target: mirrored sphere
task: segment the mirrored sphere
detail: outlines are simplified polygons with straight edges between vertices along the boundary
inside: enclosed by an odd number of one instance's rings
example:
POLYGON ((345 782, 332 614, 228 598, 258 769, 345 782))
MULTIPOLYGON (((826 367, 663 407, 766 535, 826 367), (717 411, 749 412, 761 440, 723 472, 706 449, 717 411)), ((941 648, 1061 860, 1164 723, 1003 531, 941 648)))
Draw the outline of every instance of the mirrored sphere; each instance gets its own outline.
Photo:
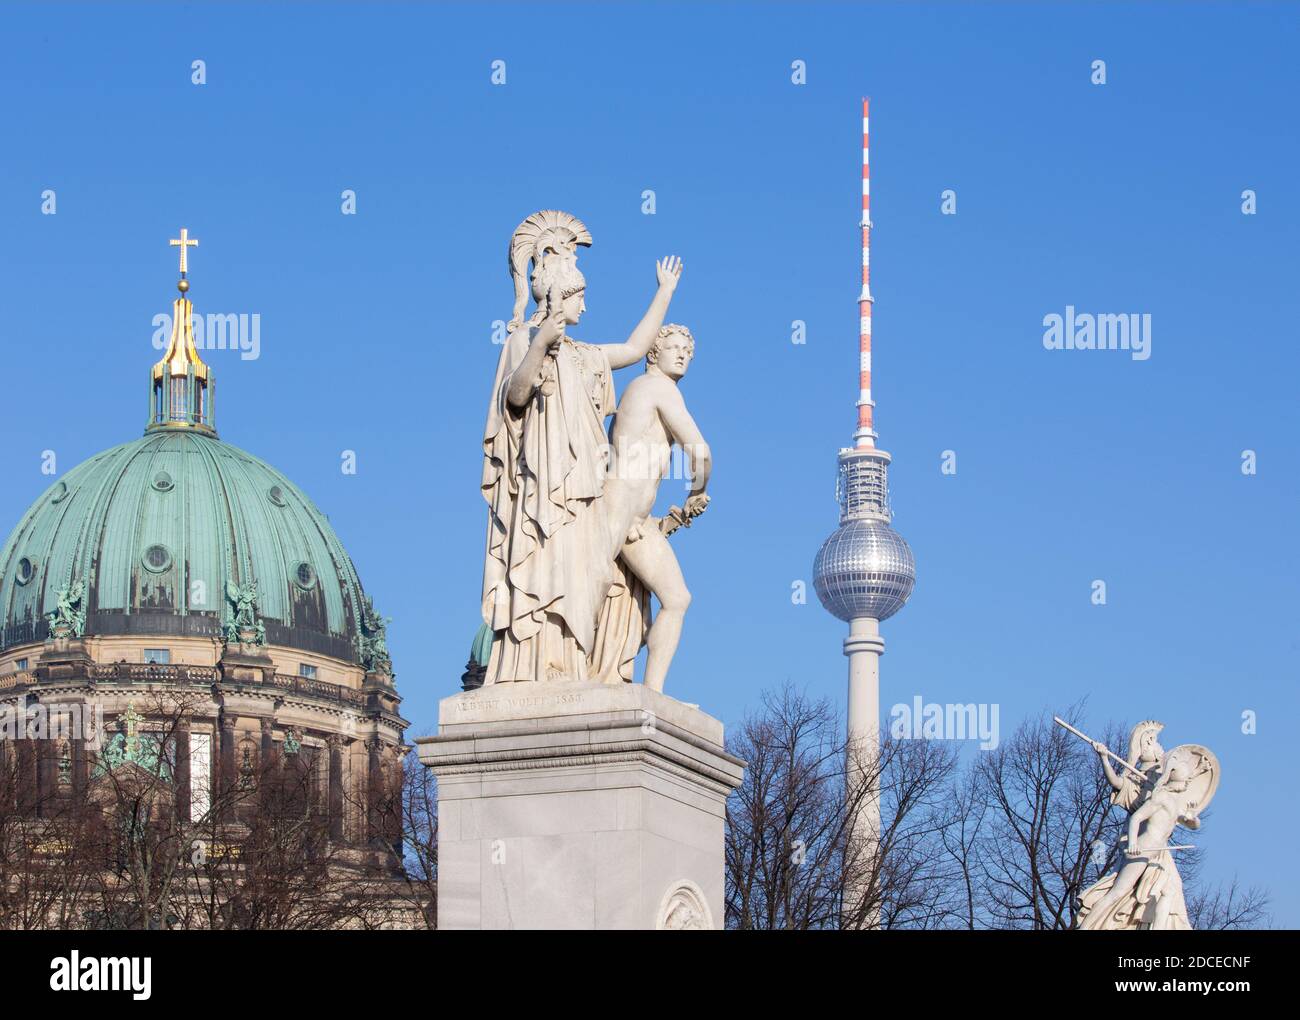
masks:
POLYGON ((819 598, 828 611, 842 620, 866 617, 885 620, 901 609, 913 591, 915 576, 914 558, 905 540, 886 523, 870 520, 853 520, 841 525, 824 543, 814 560, 814 585, 819 598))

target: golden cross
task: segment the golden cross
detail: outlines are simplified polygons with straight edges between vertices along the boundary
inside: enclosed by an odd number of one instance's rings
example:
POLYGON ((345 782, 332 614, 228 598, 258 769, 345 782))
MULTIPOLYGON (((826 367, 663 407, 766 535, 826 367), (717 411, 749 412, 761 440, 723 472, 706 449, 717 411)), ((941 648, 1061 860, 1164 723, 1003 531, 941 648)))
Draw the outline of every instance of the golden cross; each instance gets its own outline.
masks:
POLYGON ((130 701, 125 712, 120 718, 124 725, 126 736, 126 746, 131 753, 138 742, 137 726, 144 718, 134 710, 134 701, 130 701))
POLYGON ((188 233, 186 228, 182 228, 180 232, 180 239, 169 239, 170 246, 180 246, 180 272, 183 276, 187 271, 187 248, 190 246, 197 246, 199 243, 198 239, 192 239, 188 237, 188 233))

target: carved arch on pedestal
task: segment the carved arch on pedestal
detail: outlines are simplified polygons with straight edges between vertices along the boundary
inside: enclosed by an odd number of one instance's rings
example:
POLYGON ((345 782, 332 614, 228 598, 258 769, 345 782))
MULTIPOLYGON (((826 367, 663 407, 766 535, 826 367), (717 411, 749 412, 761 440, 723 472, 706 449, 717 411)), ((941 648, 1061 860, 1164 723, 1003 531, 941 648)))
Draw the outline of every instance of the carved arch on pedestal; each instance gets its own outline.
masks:
POLYGON ((701 888, 691 880, 683 879, 670 885, 661 902, 656 915, 656 930, 715 930, 715 925, 706 898, 701 888))

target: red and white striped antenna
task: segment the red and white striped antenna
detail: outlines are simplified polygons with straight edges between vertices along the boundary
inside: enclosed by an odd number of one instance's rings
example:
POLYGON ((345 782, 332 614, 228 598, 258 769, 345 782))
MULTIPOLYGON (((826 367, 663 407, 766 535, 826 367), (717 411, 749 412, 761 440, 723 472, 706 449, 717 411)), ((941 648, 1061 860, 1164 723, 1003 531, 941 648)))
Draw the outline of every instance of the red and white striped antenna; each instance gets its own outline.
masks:
POLYGON ((856 448, 873 448, 876 437, 873 419, 873 403, 871 395, 871 346, 872 300, 870 289, 870 235, 871 229, 870 208, 869 131, 869 98, 862 100, 862 211, 861 224, 862 268, 862 289, 859 297, 860 319, 860 391, 857 403, 858 425, 854 435, 856 448))

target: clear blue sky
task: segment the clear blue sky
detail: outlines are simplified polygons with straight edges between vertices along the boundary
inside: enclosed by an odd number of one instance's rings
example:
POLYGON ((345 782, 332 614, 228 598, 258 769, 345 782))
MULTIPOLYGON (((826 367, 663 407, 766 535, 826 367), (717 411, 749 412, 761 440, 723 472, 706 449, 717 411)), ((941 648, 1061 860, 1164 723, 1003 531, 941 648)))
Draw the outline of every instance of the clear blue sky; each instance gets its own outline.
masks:
POLYGON ((687 267, 670 317, 693 328, 699 347, 684 392, 715 452, 714 505, 675 544, 695 598, 668 690, 734 724, 766 689, 786 680, 843 699, 842 626, 816 604, 792 605, 790 591, 835 523, 834 454, 851 437, 856 389, 860 96, 872 97, 876 401, 881 444, 894 454, 895 525, 915 549, 919 581, 910 605, 884 627, 883 701, 998 702, 1005 734, 1024 716, 1088 697, 1091 720, 1165 719, 1167 743, 1204 742, 1222 758, 1224 781, 1204 833, 1207 875, 1270 885, 1278 923, 1300 925, 1300 893, 1283 848, 1300 839, 1292 798, 1300 636, 1297 410, 1297 9, 1293 6, 573 6, 534 4, 506 7, 6 6, 0 17, 0 351, 0 531, 7 530, 45 485, 40 451, 56 450, 61 471, 142 429, 153 315, 169 309, 176 264, 166 242, 183 225, 203 241, 190 266, 197 311, 262 315, 261 358, 213 351, 221 435, 286 471, 326 510, 391 626, 391 645, 413 735, 435 725, 437 699, 455 691, 477 623, 485 507, 478 493, 484 411, 496 358, 490 329, 512 306, 504 252, 513 226, 538 207, 567 208, 592 227, 584 340, 622 340, 652 295, 654 258, 676 252, 687 267), (1088 312, 1152 314, 1153 356, 1043 350, 1043 317, 1069 305, 1088 312), (940 215, 942 189, 957 191, 958 215, 940 215), (1092 580, 1108 582, 1108 605, 1090 604, 1092 580), (340 214, 342 190, 356 190, 358 215, 340 214), (1242 450, 1257 450, 1258 475, 1241 474, 1242 450), (57 215, 40 214, 42 190, 57 191, 57 215), (941 451, 957 452, 957 475, 940 474, 941 451), (357 451, 357 475, 340 473, 342 450, 357 451), (791 84, 791 61, 807 61, 807 85, 791 84), (1256 190, 1258 214, 1242 216, 1240 194, 1256 190), (1258 735, 1241 734, 1242 711, 1258 713, 1258 735), (206 60, 207 85, 190 84, 194 59, 206 60), (506 61, 507 84, 491 84, 491 61, 506 61), (1094 59, 1106 60, 1107 84, 1089 82, 1094 59), (807 322, 807 344, 789 342, 794 319, 807 322), (643 190, 656 191, 657 214, 641 214, 643 190))

